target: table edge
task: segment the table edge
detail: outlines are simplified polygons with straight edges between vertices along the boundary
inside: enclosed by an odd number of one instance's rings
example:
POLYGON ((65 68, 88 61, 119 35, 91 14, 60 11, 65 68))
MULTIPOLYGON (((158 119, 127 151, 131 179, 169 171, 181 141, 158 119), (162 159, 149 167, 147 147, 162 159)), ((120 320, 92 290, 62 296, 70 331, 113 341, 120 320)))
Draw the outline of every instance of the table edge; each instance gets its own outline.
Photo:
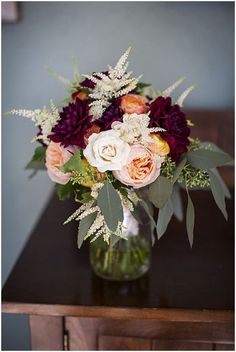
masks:
POLYGON ((23 314, 36 315, 59 316, 89 317, 104 318, 133 320, 134 319, 156 319, 160 321, 193 322, 229 322, 234 322, 234 310, 218 310, 196 309, 168 308, 141 308, 123 307, 85 306, 73 305, 47 304, 29 303, 7 302, 2 302, 2 313, 9 313, 23 314))

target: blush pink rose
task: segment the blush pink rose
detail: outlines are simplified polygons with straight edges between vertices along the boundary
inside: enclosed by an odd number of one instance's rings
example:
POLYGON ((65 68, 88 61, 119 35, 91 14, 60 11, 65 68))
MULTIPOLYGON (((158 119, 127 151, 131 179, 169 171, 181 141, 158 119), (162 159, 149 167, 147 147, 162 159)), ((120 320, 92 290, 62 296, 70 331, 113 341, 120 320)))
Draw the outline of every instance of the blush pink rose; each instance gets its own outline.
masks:
POLYGON ((123 96, 121 99, 121 108, 125 113, 130 114, 136 113, 137 114, 142 114, 146 113, 148 108, 146 104, 147 102, 146 98, 142 96, 134 94, 130 94, 123 96))
POLYGON ((69 181, 70 177, 70 173, 64 173, 57 168, 59 167, 66 163, 72 156, 75 149, 74 147, 69 147, 65 148, 61 146, 60 147, 60 143, 56 143, 52 141, 51 141, 47 148, 46 153, 46 166, 48 174, 51 180, 54 182, 65 185, 69 181))
POLYGON ((151 151, 140 145, 132 145, 131 148, 128 159, 128 163, 120 170, 114 171, 113 172, 114 177, 121 181, 125 185, 134 187, 135 188, 140 188, 145 186, 155 181, 160 174, 161 163, 164 161, 164 158, 157 155, 153 155, 151 151))

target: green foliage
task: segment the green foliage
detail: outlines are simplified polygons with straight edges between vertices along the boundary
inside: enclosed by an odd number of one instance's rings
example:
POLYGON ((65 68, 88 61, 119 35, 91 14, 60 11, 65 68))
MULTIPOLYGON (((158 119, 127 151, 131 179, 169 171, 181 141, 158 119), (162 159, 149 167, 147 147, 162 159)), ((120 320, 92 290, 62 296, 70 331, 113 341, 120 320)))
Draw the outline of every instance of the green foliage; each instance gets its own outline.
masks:
POLYGON ((167 178, 163 176, 159 176, 156 180, 155 182, 154 182, 150 185, 148 193, 150 201, 158 208, 162 208, 165 205, 169 198, 172 192, 172 188, 173 188, 171 181, 167 178))
POLYGON ((225 189, 223 188, 218 176, 214 171, 208 170, 208 172, 210 179, 210 184, 212 193, 215 201, 217 205, 223 214, 226 220, 228 219, 227 210, 226 212, 225 195, 225 189))
POLYGON ((86 203, 92 199, 90 189, 89 189, 86 187, 80 185, 76 185, 75 194, 75 200, 78 202, 83 203, 81 204, 86 203))
POLYGON ((184 220, 183 219, 183 207, 180 190, 180 186, 176 183, 173 187, 173 189, 172 193, 171 198, 173 209, 174 214, 176 218, 180 221, 184 220))
POLYGON ((123 222, 123 210, 120 197, 115 189, 112 185, 112 184, 107 181, 106 181, 98 194, 97 203, 100 208, 103 215, 106 223, 110 231, 114 233, 117 229, 118 225, 119 222, 123 222))
POLYGON ((173 207, 171 199, 169 198, 163 208, 159 209, 157 224, 156 230, 158 239, 160 239, 165 232, 170 221, 172 217, 173 213, 173 207))
POLYGON ((209 170, 209 169, 224 165, 232 161, 232 158, 226 153, 221 151, 217 151, 202 149, 198 149, 200 150, 189 151, 187 154, 187 158, 189 163, 195 168, 203 170, 209 170))
POLYGON ((138 82, 135 89, 135 93, 138 94, 143 94, 145 88, 149 87, 152 85, 148 83, 139 82, 139 84, 138 82))
POLYGON ((51 73, 51 75, 59 80, 65 84, 70 86, 71 85, 71 81, 70 80, 65 78, 46 65, 45 64, 45 68, 50 75, 51 73))
POLYGON ((60 200, 64 201, 62 200, 68 199, 73 191, 73 186, 71 182, 68 182, 68 183, 64 185, 58 184, 56 184, 56 190, 59 200, 60 200))
POLYGON ((186 164, 179 176, 178 178, 178 182, 186 184, 186 186, 190 189, 196 188, 198 187, 202 188, 206 188, 210 186, 210 182, 208 173, 204 170, 197 169, 188 164, 186 164))
POLYGON ((61 171, 65 173, 70 172, 74 170, 77 170, 81 172, 82 174, 84 171, 84 167, 82 163, 81 155, 81 151, 79 150, 77 150, 74 154, 64 165, 59 168, 61 171))
POLYGON ((176 167, 173 174, 172 182, 175 183, 178 179, 180 175, 186 164, 187 160, 188 159, 184 156, 177 166, 176 167))
POLYGON ((77 240, 78 248, 80 248, 83 242, 84 238, 92 225, 96 218, 97 214, 96 212, 91 214, 90 214, 85 217, 84 218, 80 220, 78 231, 78 236, 77 240))
POLYGON ((186 227, 189 241, 191 248, 193 244, 193 238, 194 232, 193 234, 194 229, 194 225, 195 215, 193 204, 191 199, 189 195, 188 189, 186 188, 188 199, 186 214, 186 227))
POLYGON ((35 149, 34 154, 32 158, 32 161, 43 161, 45 159, 46 147, 42 146, 39 146, 35 149))
POLYGON ((173 177, 176 167, 176 163, 173 161, 172 161, 171 157, 169 157, 167 156, 162 164, 161 168, 161 172, 163 176, 167 177, 168 179, 172 181, 173 177))

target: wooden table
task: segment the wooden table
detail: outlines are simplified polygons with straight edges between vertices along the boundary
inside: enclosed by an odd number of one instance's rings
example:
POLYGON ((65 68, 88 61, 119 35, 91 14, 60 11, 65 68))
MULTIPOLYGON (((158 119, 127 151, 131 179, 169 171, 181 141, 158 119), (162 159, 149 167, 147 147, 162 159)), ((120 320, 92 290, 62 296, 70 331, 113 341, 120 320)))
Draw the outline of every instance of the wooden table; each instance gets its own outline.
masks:
POLYGON ((233 349, 234 330, 233 323, 234 282, 234 204, 233 199, 227 202, 230 221, 226 222, 215 204, 210 192, 194 191, 191 195, 196 208, 196 219, 195 236, 193 250, 189 246, 184 224, 173 219, 166 234, 158 241, 153 249, 153 260, 149 273, 137 281, 122 283, 104 281, 93 274, 89 262, 88 245, 84 245, 81 250, 77 250, 76 243, 77 228, 75 223, 63 226, 63 220, 72 213, 78 205, 71 200, 59 202, 54 194, 50 201, 5 285, 2 294, 2 311, 8 313, 20 313, 29 314, 32 346, 32 350, 61 350, 65 349, 78 350, 190 350, 212 350, 233 349))

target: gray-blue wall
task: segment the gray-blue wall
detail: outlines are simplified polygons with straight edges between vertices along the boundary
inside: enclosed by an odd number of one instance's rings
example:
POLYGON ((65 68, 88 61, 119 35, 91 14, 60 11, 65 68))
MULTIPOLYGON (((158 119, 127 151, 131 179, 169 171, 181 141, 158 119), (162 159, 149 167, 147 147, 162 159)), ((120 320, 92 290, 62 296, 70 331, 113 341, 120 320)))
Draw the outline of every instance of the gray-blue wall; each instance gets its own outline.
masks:
MULTIPOLYGON (((13 108, 37 108, 47 104, 50 98, 60 101, 65 95, 63 84, 48 75, 42 67, 46 64, 65 76, 72 78, 71 56, 77 56, 81 72, 85 74, 95 70, 103 70, 107 64, 114 64, 124 50, 131 45, 133 49, 130 59, 130 66, 136 75, 143 74, 143 80, 152 82, 158 88, 163 89, 182 75, 187 75, 189 84, 196 83, 197 87, 185 104, 187 108, 213 108, 232 109, 234 102, 234 2, 133 2, 121 3, 109 2, 105 3, 57 2, 26 2, 20 4, 21 20, 16 24, 4 24, 2 28, 2 98, 3 112, 13 108)), ((15 117, 2 117, 2 195, 3 199, 2 230, 3 283, 11 270, 22 248, 45 205, 52 190, 53 185, 44 172, 29 182, 24 167, 31 157, 35 146, 29 142, 36 131, 32 123, 24 119, 15 117)), ((25 350, 30 349, 27 318, 20 316, 4 316, 2 322, 3 332, 2 337, 4 350, 25 350)))

